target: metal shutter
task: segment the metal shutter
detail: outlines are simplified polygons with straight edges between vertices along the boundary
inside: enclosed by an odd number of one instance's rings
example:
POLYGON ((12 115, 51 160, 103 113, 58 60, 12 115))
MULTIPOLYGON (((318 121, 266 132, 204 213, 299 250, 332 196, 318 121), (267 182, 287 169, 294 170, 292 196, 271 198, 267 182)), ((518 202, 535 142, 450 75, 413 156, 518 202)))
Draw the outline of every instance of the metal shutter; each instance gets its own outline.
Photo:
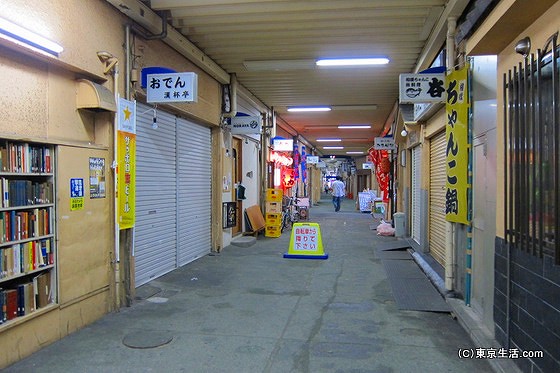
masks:
POLYGON ((412 210, 412 237, 416 242, 416 243, 420 244, 421 227, 421 160, 421 150, 420 146, 417 146, 412 149, 412 200, 411 208, 412 210))
POLYGON ((178 185, 178 244, 177 249, 178 265, 181 266, 209 253, 211 246, 211 169, 212 165, 211 158, 211 130, 181 118, 177 118, 177 137, 178 147, 177 151, 178 167, 177 175, 178 185))
POLYGON ((137 104, 137 148, 136 159, 137 169, 136 200, 135 253, 135 285, 139 286, 176 268, 176 241, 177 237, 176 222, 176 132, 175 117, 162 111, 157 110, 157 129, 153 128, 153 111, 150 106, 137 104))
POLYGON ((431 254, 441 265, 445 266, 445 249, 446 221, 445 217, 446 165, 446 139, 445 130, 431 139, 430 146, 430 180, 429 203, 429 245, 431 254))

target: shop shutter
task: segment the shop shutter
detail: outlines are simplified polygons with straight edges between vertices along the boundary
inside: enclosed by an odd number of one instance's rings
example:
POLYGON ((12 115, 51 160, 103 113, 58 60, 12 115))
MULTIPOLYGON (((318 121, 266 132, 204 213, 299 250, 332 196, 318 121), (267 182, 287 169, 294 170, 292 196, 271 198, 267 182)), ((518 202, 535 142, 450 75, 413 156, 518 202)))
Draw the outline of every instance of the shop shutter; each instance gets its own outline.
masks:
POLYGON ((430 180, 429 203, 429 246, 431 255, 442 265, 445 266, 445 246, 446 224, 445 213, 446 169, 446 139, 445 130, 430 140, 430 180))
POLYGON ((135 252, 135 285, 139 286, 176 268, 176 247, 177 243, 176 206, 177 193, 176 186, 176 116, 157 110, 157 128, 153 128, 153 117, 154 113, 150 105, 137 104, 137 143, 136 160, 137 168, 136 199, 135 252))
POLYGON ((421 155, 421 150, 420 146, 417 146, 412 149, 412 202, 412 237, 416 242, 416 243, 420 244, 421 225, 421 155))
POLYGON ((178 117, 177 122, 177 141, 178 145, 177 154, 178 165, 177 169, 178 191, 178 265, 181 266, 209 253, 211 248, 211 172, 212 168, 211 153, 211 129, 178 117))

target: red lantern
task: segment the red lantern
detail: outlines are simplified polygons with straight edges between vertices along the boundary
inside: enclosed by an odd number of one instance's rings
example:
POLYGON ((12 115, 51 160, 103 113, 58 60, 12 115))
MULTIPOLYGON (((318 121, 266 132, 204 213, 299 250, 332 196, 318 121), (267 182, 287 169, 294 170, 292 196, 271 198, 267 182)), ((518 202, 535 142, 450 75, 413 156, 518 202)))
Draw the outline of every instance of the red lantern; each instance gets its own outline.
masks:
POLYGON ((390 171, 391 164, 388 158, 382 158, 380 164, 380 171, 383 173, 388 174, 390 171))
POLYGON ((294 186, 295 182, 295 171, 293 168, 283 167, 282 170, 281 177, 281 181, 284 189, 292 188, 294 186))

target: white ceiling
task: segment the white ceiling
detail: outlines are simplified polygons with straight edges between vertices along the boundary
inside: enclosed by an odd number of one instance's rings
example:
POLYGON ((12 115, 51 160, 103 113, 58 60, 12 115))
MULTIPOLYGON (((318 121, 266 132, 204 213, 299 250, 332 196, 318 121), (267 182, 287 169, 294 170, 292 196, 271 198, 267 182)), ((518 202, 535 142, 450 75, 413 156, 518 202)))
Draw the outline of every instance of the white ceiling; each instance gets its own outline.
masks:
POLYGON ((259 0, 152 0, 144 2, 157 13, 167 11, 173 26, 227 72, 236 74, 239 83, 265 104, 276 111, 280 125, 298 133, 325 155, 330 154, 345 155, 347 151, 366 151, 373 143, 374 137, 379 135, 393 110, 398 97, 399 74, 412 72, 421 64, 429 64, 437 52, 443 45, 445 34, 440 32, 450 11, 460 15, 468 0, 259 0), (389 65, 357 68, 315 68, 314 61, 319 58, 352 57, 369 57, 374 56, 389 57, 389 65), (288 68, 248 71, 244 61, 285 61, 288 68), (334 108, 330 113, 287 113, 287 106, 330 105, 334 108), (339 137, 345 149, 334 152, 321 150, 327 144, 315 142, 319 137, 339 137), (370 124, 371 130, 341 130, 336 127, 341 124, 370 124))

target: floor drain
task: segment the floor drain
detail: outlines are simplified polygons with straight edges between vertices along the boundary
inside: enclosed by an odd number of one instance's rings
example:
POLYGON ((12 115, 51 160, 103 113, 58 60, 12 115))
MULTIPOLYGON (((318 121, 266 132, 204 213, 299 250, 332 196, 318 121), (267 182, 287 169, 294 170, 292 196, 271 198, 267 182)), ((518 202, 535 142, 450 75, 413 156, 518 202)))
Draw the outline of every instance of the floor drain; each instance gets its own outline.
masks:
POLYGON ((149 331, 142 331, 128 334, 123 339, 123 344, 128 347, 132 348, 141 349, 155 348, 169 343, 173 340, 173 336, 169 333, 165 332, 149 331))

